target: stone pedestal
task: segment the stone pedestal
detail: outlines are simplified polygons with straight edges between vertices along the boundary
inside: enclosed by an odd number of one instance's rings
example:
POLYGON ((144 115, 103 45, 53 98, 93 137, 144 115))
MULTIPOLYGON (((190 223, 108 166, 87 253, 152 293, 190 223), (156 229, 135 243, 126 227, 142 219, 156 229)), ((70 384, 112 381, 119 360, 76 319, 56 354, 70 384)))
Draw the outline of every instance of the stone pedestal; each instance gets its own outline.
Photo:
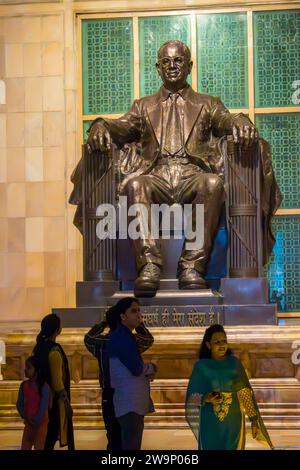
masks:
POLYGON ((223 278, 221 281, 221 290, 224 300, 224 304, 231 305, 253 305, 257 304, 261 305, 268 304, 268 283, 266 278, 223 278))
MULTIPOLYGON (((268 291, 267 280, 262 278, 224 278, 221 284, 221 293, 210 289, 202 290, 177 290, 177 280, 171 279, 165 279, 161 281, 161 288, 154 297, 140 298, 142 314, 146 325, 150 327, 161 327, 208 326, 215 323, 227 325, 269 325, 276 324, 276 304, 268 304, 268 291)), ((134 295, 133 291, 119 290, 119 281, 86 281, 77 283, 76 290, 77 308, 52 309, 61 317, 63 327, 88 327, 104 319, 105 313, 109 307, 113 305, 121 298, 134 295)))
MULTIPOLYGON (((224 313, 222 296, 218 293, 210 290, 189 291, 169 290, 160 290, 155 297, 140 298, 141 310, 145 324, 149 327, 163 327, 176 326, 180 327, 189 326, 208 326, 214 323, 224 323, 224 313)), ((97 283, 93 283, 96 289, 90 291, 92 295, 86 305, 75 308, 53 309, 53 312, 59 315, 62 321, 62 327, 77 327, 90 326, 104 319, 105 313, 109 307, 117 303, 119 299, 129 296, 134 296, 133 291, 117 291, 112 295, 108 297, 101 297, 97 299, 97 295, 100 290, 96 286, 97 283)), ((83 303, 82 297, 79 304, 83 303)))

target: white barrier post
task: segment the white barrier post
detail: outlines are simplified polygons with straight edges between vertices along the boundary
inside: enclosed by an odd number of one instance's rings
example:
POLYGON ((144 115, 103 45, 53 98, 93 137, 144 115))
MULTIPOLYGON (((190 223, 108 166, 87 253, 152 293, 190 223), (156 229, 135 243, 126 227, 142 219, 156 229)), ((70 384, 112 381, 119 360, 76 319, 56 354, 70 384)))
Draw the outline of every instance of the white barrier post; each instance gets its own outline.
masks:
POLYGON ((5 342, 2 340, 0 340, 0 380, 3 380, 3 377, 1 373, 1 366, 2 364, 6 364, 6 349, 5 342))

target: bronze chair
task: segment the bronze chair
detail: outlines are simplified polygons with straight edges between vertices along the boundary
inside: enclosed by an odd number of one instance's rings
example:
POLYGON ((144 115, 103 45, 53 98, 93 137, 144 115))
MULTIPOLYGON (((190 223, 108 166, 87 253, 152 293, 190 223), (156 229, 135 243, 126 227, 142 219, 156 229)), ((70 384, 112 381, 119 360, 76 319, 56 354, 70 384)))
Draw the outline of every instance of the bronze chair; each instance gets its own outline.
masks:
MULTIPOLYGON (((262 223, 263 217, 261 203, 261 158, 259 145, 246 149, 234 144, 232 136, 218 140, 223 157, 221 172, 223 173, 226 193, 226 224, 222 223, 220 229, 225 233, 227 225, 228 237, 223 235, 221 242, 215 241, 207 271, 208 282, 221 277, 240 278, 256 278, 262 276, 263 262, 263 230, 262 223), (223 260, 223 265, 215 262, 216 258, 220 261, 220 255, 223 260), (217 273, 212 272, 217 263, 217 273), (225 240, 229 239, 228 248, 225 240)), ((82 225, 84 249, 84 281, 120 281, 124 290, 129 290, 136 275, 134 261, 134 256, 128 256, 130 245, 128 240, 97 239, 96 228, 99 218, 96 214, 96 210, 99 204, 107 203, 117 206, 118 202, 120 184, 127 171, 128 155, 132 149, 128 144, 125 149, 117 149, 114 145, 110 156, 103 156, 96 152, 90 155, 87 150, 86 145, 83 145, 83 157, 80 163, 82 175, 82 225)), ((162 278, 172 279, 176 277, 176 262, 180 255, 182 240, 162 240, 162 252, 165 263, 162 278)), ((165 283, 167 288, 173 284, 165 283)), ((133 158, 137 159, 136 153, 133 158)))

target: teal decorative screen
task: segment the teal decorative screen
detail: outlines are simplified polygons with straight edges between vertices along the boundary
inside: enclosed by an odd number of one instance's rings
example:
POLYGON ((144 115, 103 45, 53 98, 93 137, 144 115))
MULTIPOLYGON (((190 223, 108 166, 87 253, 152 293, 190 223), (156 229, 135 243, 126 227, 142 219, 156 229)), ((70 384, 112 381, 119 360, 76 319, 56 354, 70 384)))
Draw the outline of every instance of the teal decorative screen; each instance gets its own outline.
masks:
POLYGON ((248 107, 248 65, 247 32, 247 15, 243 13, 232 14, 217 14, 201 15, 197 16, 197 54, 198 76, 198 90, 213 95, 220 97, 226 106, 232 108, 244 108, 248 107))
POLYGON ((272 152, 272 160, 275 173, 277 180, 284 197, 281 208, 291 208, 300 207, 300 114, 296 113, 290 113, 288 114, 280 114, 256 115, 256 122, 261 136, 270 143, 272 152))
POLYGON ((125 113, 129 108, 133 100, 133 31, 131 18, 118 18, 112 19, 82 20, 82 39, 83 43, 82 52, 83 78, 83 114, 125 113))
POLYGON ((276 242, 274 251, 268 265, 267 270, 270 288, 270 299, 274 301, 277 300, 278 305, 282 311, 299 311, 300 307, 300 217, 295 216, 281 216, 274 219, 273 228, 276 238, 276 242))
POLYGON ((293 83, 300 79, 300 11, 288 11, 254 12, 254 48, 255 70, 255 107, 268 107, 293 106, 297 104, 293 102, 293 83))
POLYGON ((162 44, 167 41, 172 39, 184 41, 190 48, 190 18, 187 14, 182 16, 165 16, 145 17, 139 18, 139 38, 140 82, 140 96, 152 94, 158 90, 161 85, 161 80, 156 70, 155 65, 157 61, 157 51, 162 44))

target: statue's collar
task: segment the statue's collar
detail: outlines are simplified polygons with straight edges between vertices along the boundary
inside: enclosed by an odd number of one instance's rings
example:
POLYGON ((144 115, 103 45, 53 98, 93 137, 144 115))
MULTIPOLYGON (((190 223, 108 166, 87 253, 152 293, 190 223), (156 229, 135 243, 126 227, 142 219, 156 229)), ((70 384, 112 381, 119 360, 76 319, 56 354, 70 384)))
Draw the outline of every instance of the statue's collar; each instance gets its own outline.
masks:
MULTIPOLYGON (((161 89, 161 100, 164 101, 168 99, 168 98, 173 92, 169 90, 164 86, 162 86, 161 89)), ((181 89, 176 92, 177 93, 185 100, 190 87, 188 84, 183 88, 181 89)))

